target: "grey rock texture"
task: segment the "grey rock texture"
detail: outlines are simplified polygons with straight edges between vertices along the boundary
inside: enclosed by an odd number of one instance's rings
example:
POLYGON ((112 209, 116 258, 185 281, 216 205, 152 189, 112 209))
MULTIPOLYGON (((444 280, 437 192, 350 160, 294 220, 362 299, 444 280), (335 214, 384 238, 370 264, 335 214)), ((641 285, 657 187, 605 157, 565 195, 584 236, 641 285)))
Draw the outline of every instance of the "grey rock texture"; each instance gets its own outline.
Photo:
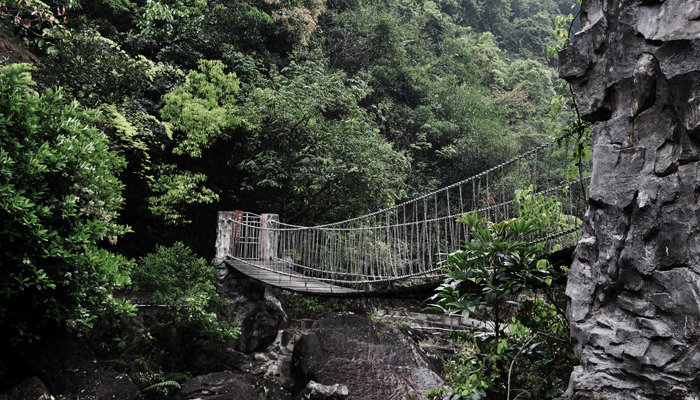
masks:
POLYGON ((568 395, 576 399, 700 399, 700 176, 700 11, 698 0, 584 0, 582 6, 582 28, 571 45, 560 53, 560 75, 572 84, 583 119, 594 122, 593 136, 594 156, 589 205, 581 238, 570 273, 567 290, 572 333, 581 362, 572 375, 568 395))
POLYGON ((277 297, 275 290, 253 280, 230 268, 224 268, 219 274, 221 294, 230 302, 232 312, 236 314, 235 321, 242 332, 234 344, 235 350, 246 353, 262 351, 273 343, 279 331, 287 326, 288 318, 277 297))
POLYGON ((174 399, 177 400, 255 400, 259 398, 253 377, 227 371, 224 371, 195 377, 182 385, 182 389, 178 392, 174 399))
POLYGON ((301 337, 294 348, 292 359, 292 372, 295 379, 296 392, 300 394, 311 380, 324 385, 341 384, 347 386, 349 400, 400 400, 404 398, 424 399, 424 392, 431 388, 441 386, 445 383, 432 369, 415 342, 410 339, 396 328, 388 325, 374 323, 365 316, 353 314, 337 314, 318 321, 312 331, 301 337))
POLYGON ((309 382, 303 391, 297 396, 297 400, 343 400, 347 398, 349 393, 346 386, 338 384, 328 386, 319 384, 313 381, 309 381, 309 382))

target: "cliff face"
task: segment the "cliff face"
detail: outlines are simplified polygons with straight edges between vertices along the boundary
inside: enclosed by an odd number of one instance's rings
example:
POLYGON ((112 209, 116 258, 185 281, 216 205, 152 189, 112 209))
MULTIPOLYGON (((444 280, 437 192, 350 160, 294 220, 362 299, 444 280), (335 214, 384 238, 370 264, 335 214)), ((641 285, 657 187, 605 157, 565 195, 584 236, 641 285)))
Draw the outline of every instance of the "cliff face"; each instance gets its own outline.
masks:
POLYGON ((700 0, 584 0, 582 7, 582 30, 560 55, 560 74, 573 85, 578 104, 584 119, 593 122, 594 164, 586 222, 570 273, 567 292, 571 300, 569 313, 572 324, 572 333, 581 362, 572 375, 569 393, 573 398, 633 399, 700 399, 700 162, 700 0))

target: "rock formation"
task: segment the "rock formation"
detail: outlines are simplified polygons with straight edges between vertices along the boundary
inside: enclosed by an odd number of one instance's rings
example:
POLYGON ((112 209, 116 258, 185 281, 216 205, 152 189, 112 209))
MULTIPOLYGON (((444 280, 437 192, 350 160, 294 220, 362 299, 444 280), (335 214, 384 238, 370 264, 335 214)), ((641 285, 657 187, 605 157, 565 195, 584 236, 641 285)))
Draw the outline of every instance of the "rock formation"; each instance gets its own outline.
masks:
POLYGON ((340 384, 347 386, 348 400, 400 400, 406 398, 425 399, 424 393, 429 389, 445 385, 443 380, 435 373, 417 345, 396 328, 389 325, 375 324, 365 316, 354 314, 337 314, 317 321, 312 331, 301 337, 293 349, 292 370, 296 383, 296 392, 301 392, 311 380, 329 386, 340 384))
POLYGON ((234 345, 236 350, 246 353, 250 353, 263 350, 274 342, 279 329, 284 328, 288 322, 288 318, 275 294, 273 289, 257 282, 232 269, 226 268, 220 272, 220 289, 222 296, 228 300, 231 306, 231 311, 236 314, 235 321, 242 332, 234 345))
POLYGON ((567 292, 571 300, 569 311, 573 336, 581 362, 572 375, 569 390, 571 398, 634 399, 700 399, 700 202, 700 3, 696 0, 584 0, 581 13, 582 29, 567 48, 560 53, 560 75, 572 84, 582 118, 594 122, 593 135, 594 157, 589 207, 583 232, 570 273, 567 292))

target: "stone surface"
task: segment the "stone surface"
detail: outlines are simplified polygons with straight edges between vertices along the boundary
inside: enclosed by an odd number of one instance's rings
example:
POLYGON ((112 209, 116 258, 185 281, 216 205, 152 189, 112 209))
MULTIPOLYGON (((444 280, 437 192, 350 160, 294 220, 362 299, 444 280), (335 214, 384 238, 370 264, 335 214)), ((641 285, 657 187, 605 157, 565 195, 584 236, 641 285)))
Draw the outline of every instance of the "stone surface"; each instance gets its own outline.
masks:
POLYGON ((295 393, 300 393, 311 380, 324 385, 340 384, 348 387, 348 399, 357 400, 399 400, 405 397, 409 398, 424 399, 424 392, 431 388, 444 385, 442 379, 433 371, 416 344, 396 328, 379 323, 375 324, 365 316, 344 313, 335 315, 319 320, 312 331, 302 337, 295 345, 292 360, 292 370, 295 380, 295 393))
POLYGON ((4 393, 0 394, 0 400, 54 400, 41 380, 37 377, 31 377, 8 391, 4 393))
POLYGON ((342 400, 347 399, 349 393, 348 388, 344 385, 338 384, 327 386, 329 385, 322 385, 313 381, 309 381, 309 382, 302 392, 297 396, 296 400, 342 400))
POLYGON ((223 296, 228 299, 235 314, 235 322, 240 327, 241 333, 233 347, 238 351, 249 353, 263 350, 272 344, 275 340, 279 330, 287 326, 288 319, 277 297, 274 289, 265 286, 227 267, 223 263, 224 268, 219 275, 220 281, 220 290, 223 296))
POLYGON ((582 117, 593 123, 593 170, 589 204, 582 235, 570 272, 567 293, 571 300, 569 310, 572 334, 581 363, 573 373, 567 395, 577 399, 699 399, 700 389, 700 164, 700 3, 696 0, 584 0, 581 13, 582 27, 570 46, 560 53, 560 74, 572 84, 582 117))
POLYGON ((173 400, 255 400, 260 398, 255 386, 253 377, 227 371, 194 377, 183 384, 181 389, 175 396, 173 400))
POLYGON ((136 400, 139 396, 139 391, 128 375, 97 369, 91 370, 82 370, 74 371, 75 377, 73 386, 72 397, 87 400, 136 400))

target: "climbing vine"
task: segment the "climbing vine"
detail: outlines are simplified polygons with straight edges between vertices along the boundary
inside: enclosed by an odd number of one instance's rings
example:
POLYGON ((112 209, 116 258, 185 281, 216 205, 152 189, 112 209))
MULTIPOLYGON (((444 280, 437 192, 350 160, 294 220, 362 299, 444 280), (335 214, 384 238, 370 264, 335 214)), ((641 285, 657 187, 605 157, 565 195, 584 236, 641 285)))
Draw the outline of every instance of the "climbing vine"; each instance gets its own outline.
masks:
MULTIPOLYGON (((584 121, 581 117, 571 85, 561 78, 558 93, 551 101, 550 119, 554 127, 555 139, 566 144, 562 150, 568 158, 567 179, 572 180, 583 178, 585 173, 586 165, 590 160, 592 156, 591 131, 591 123, 584 121), (560 127, 556 127, 556 123, 561 117, 565 109, 574 110, 574 119, 560 127)), ((547 46, 547 59, 551 61, 560 51, 570 44, 572 37, 571 33, 573 26, 573 22, 579 17, 570 13, 566 16, 557 16, 555 23, 555 44, 547 46)), ((572 5, 572 10, 578 3, 580 7, 581 0, 576 0, 576 4, 572 5)), ((586 193, 582 182, 582 193, 586 193)))

